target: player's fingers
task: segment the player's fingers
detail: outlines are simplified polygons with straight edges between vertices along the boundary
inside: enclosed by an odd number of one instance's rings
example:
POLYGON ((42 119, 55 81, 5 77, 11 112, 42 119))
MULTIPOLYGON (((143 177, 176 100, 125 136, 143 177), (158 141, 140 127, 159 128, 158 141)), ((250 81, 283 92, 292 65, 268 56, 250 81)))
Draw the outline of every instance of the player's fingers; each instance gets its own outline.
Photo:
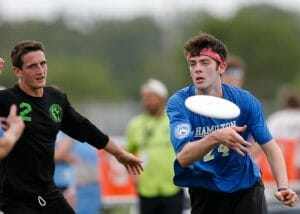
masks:
POLYGON ((245 147, 251 147, 252 145, 252 144, 244 139, 240 134, 236 133, 234 133, 234 137, 235 141, 239 143, 239 144, 244 146, 245 147))
POLYGON ((247 125, 243 125, 245 126, 232 126, 231 128, 238 132, 242 132, 246 130, 247 129, 247 125))
POLYGON ((130 174, 133 174, 132 170, 130 166, 131 165, 125 164, 124 165, 125 167, 127 172, 130 174))
POLYGON ((235 147, 232 149, 234 150, 239 154, 242 156, 246 155, 245 154, 245 152, 240 149, 241 148, 235 147))
POLYGON ((136 166, 136 170, 138 174, 141 174, 143 170, 143 168, 141 164, 139 162, 136 166))
POLYGON ((284 197, 283 196, 280 192, 276 192, 275 195, 276 198, 280 201, 284 201, 284 197))
POLYGON ((249 153, 250 152, 249 148, 248 148, 241 144, 237 144, 238 149, 245 153, 249 153))
POLYGON ((13 104, 10 109, 9 116, 16 116, 17 112, 17 108, 15 104, 13 104))

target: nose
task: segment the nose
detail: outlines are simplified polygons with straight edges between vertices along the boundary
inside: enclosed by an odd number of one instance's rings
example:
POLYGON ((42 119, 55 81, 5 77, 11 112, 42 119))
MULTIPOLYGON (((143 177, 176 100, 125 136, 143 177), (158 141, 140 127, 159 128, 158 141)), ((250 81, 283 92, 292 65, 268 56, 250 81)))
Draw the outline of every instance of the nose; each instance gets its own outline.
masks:
POLYGON ((195 65, 195 70, 194 71, 196 74, 201 73, 202 73, 202 67, 198 62, 196 66, 195 65))
POLYGON ((45 67, 43 65, 39 64, 38 64, 37 68, 37 72, 40 73, 44 73, 45 71, 45 67))

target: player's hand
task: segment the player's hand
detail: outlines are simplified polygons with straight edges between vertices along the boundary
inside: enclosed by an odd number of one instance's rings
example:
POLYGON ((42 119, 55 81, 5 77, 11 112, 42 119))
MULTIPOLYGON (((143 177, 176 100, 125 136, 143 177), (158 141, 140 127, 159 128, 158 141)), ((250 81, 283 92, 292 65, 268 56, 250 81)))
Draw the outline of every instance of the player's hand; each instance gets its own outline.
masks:
POLYGON ((241 155, 245 155, 245 154, 250 152, 249 147, 251 147, 251 143, 247 142, 238 132, 242 132, 246 130, 247 126, 246 125, 239 127, 240 126, 236 126, 228 127, 216 130, 214 134, 218 141, 229 148, 233 150, 234 150, 241 155))
POLYGON ((298 196, 297 195, 293 190, 289 189, 286 190, 278 191, 275 193, 275 197, 285 205, 292 207, 293 207, 297 204, 298 200, 298 196))
POLYGON ((3 58, 0 58, 0 75, 1 75, 3 70, 5 61, 4 60, 3 58))
POLYGON ((8 117, 6 119, 6 123, 5 123, 7 127, 4 128, 8 129, 12 129, 15 134, 15 135, 18 139, 22 134, 25 127, 25 125, 23 119, 17 115, 17 109, 16 105, 12 105, 10 109, 10 111, 8 117))
POLYGON ((136 175, 141 173, 143 171, 142 162, 141 160, 136 157, 132 154, 125 151, 119 155, 117 155, 115 156, 118 161, 125 166, 125 167, 128 172, 128 173, 136 175))

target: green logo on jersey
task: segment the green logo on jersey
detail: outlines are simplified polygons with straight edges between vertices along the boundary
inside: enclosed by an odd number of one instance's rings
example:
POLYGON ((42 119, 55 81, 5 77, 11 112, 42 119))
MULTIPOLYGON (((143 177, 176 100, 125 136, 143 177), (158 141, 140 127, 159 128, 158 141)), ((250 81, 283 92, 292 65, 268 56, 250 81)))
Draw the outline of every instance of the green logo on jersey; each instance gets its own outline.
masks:
POLYGON ((57 123, 61 122, 62 118, 62 109, 60 105, 58 104, 52 104, 49 109, 49 114, 52 120, 57 123))

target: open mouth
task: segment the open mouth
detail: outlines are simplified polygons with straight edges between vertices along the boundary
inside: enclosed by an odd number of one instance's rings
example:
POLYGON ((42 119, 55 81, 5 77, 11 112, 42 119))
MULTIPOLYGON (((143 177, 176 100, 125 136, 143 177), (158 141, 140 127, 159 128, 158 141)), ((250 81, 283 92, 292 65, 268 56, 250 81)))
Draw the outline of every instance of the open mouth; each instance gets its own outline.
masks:
POLYGON ((37 77, 36 80, 40 80, 39 81, 44 79, 46 77, 42 76, 41 77, 37 77))
POLYGON ((196 82, 203 82, 205 79, 202 77, 197 77, 196 80, 196 82))

